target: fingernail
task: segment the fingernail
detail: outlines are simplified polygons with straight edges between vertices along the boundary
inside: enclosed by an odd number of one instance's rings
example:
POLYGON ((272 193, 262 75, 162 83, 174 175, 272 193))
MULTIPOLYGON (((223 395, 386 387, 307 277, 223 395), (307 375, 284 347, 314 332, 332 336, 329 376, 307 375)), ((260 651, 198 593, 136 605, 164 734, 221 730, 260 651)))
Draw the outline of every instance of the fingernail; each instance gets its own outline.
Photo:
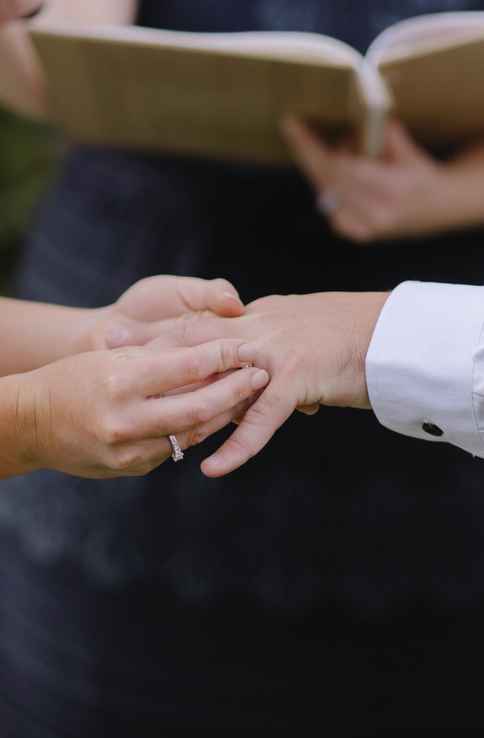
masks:
POLYGON ((263 388, 268 384, 269 380, 269 376, 267 372, 263 370, 259 370, 252 376, 251 384, 254 390, 259 390, 263 388))

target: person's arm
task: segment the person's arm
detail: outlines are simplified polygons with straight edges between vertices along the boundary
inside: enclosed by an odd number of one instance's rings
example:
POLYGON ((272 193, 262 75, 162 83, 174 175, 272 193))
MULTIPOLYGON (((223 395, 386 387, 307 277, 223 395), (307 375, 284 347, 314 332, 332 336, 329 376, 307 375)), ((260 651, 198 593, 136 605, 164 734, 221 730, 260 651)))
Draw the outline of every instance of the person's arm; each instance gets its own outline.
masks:
MULTIPOLYGON (((217 336, 238 337, 246 341, 239 351, 240 360, 266 369, 271 377, 269 386, 249 409, 233 434, 215 454, 204 462, 202 469, 210 477, 222 476, 236 469, 260 451, 296 408, 320 405, 372 409, 385 426, 406 435, 428 440, 448 442, 484 459, 484 287, 461 286, 426 283, 404 283, 392 293, 329 293, 267 297, 250 304, 244 317, 229 320, 209 317, 186 321, 184 325, 165 323, 161 342, 171 339, 191 345, 217 336)), ((304 440, 294 450, 304 464, 304 440)))
POLYGON ((392 292, 377 323, 366 359, 366 376, 371 406, 380 422, 389 429, 416 438, 450 443, 480 457, 484 457, 484 287, 411 282, 405 282, 392 292))
MULTIPOLYGON (((23 15, 23 10, 28 8, 27 13, 39 3, 25 1, 16 3, 0 0, 0 12, 3 4, 10 9, 10 13, 0 17, 0 103, 19 113, 40 118, 46 117, 46 107, 45 86, 41 68, 28 36, 26 22, 21 20, 7 22, 15 15, 23 15)), ((76 25, 119 24, 128 24, 134 21, 138 0, 46 0, 40 13, 30 23, 37 26, 52 21, 76 25)))
POLYGON ((221 316, 240 316, 245 310, 234 287, 224 279, 208 280, 193 278, 182 278, 160 275, 141 280, 130 288, 112 305, 97 309, 81 309, 0 298, 0 337, 3 350, 0 354, 0 376, 28 371, 73 354, 125 345, 143 345, 159 334, 158 321, 187 314, 209 311, 221 316))
POLYGON ((238 357, 239 340, 207 343, 202 346, 162 351, 151 348, 131 347, 107 351, 96 351, 67 358, 32 372, 0 378, 0 478, 26 473, 39 469, 54 469, 81 477, 108 478, 146 474, 169 458, 172 449, 167 436, 175 434, 182 450, 201 442, 244 412, 245 406, 268 382, 268 373, 252 368, 243 368, 238 357), (181 388, 194 386, 193 390, 180 393, 181 388))
POLYGON ((473 226, 484 224, 484 143, 478 142, 447 162, 438 161, 416 143, 402 125, 395 121, 389 123, 386 134, 385 151, 379 159, 373 160, 354 154, 347 146, 336 149, 329 147, 309 127, 298 121, 290 120, 285 122, 283 130, 296 161, 315 191, 315 204, 328 219, 337 234, 356 243, 364 244, 387 239, 413 238, 473 226))

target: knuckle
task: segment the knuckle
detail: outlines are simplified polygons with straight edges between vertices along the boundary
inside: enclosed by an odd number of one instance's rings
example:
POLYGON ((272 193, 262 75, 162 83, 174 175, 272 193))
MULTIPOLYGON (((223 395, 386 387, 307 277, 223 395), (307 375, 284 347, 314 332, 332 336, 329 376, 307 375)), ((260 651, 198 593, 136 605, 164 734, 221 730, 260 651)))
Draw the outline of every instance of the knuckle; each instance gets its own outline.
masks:
POLYGON ((394 214, 390 206, 373 210, 369 215, 370 219, 370 226, 374 234, 377 235, 387 232, 392 227, 394 219, 394 214))
POLYGON ((99 434, 100 439, 107 447, 114 447, 128 440, 131 434, 127 426, 118 420, 111 418, 105 418, 100 421, 99 434))
POLYGON ((219 373, 222 373, 234 367, 236 360, 236 349, 234 343, 225 341, 222 341, 219 345, 219 373))
POLYGON ((122 449, 115 451, 110 455, 109 464, 110 469, 115 472, 124 473, 137 470, 143 467, 146 461, 137 449, 129 448, 127 449, 122 449))
POLYGON ((186 362, 185 367, 187 374, 195 380, 203 379, 203 363, 202 348, 196 348, 198 349, 188 351, 185 358, 186 362))
POLYGON ((216 278, 212 280, 212 284, 215 288, 219 289, 218 288, 231 291, 231 292, 236 290, 234 288, 230 281, 224 278, 216 278))
POLYGON ((247 440, 241 438, 234 435, 227 443, 228 448, 232 451, 234 451, 237 456, 242 457, 247 460, 251 458, 255 455, 255 451, 247 440))
POLYGON ((354 242, 364 244, 371 242, 375 236, 375 230, 367 223, 363 223, 359 224, 353 224, 348 226, 345 233, 346 237, 350 238, 354 242))
POLYGON ((117 369, 108 374, 105 384, 108 397, 112 402, 117 402, 122 401, 126 397, 128 390, 128 385, 126 376, 118 369, 117 369))
POLYGON ((194 403, 189 413, 190 417, 191 425, 195 426, 201 424, 208 422, 212 418, 213 412, 210 403, 206 400, 198 399, 196 403, 194 403))
POLYGON ((209 435, 209 431, 205 428, 200 426, 191 430, 187 435, 186 439, 187 447, 193 447, 201 444, 207 439, 209 435))

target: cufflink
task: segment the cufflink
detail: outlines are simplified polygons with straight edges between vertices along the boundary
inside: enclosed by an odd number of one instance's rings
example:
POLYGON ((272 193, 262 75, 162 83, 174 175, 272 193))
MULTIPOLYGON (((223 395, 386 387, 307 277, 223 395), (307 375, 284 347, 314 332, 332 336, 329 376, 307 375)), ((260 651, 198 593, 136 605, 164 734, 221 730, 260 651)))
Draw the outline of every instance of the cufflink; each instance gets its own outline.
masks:
POLYGON ((427 434, 434 437, 441 437, 444 435, 444 431, 439 427, 433 423, 425 422, 422 426, 422 430, 427 434))

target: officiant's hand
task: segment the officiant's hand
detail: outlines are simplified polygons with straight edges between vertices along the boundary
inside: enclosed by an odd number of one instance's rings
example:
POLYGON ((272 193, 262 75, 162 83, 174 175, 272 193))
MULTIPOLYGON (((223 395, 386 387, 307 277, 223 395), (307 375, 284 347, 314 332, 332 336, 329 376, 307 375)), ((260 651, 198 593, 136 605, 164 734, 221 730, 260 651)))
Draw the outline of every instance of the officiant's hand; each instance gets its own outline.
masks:
POLYGON ((39 9, 43 4, 38 0, 0 0, 0 24, 6 22, 20 18, 25 17, 39 9))
POLYGON ((159 275, 141 280, 128 289, 113 305, 86 313, 74 338, 75 345, 71 353, 134 345, 143 345, 160 335, 159 322, 171 318, 208 312, 223 317, 237 317, 242 315, 245 309, 236 290, 231 283, 224 279, 206 280, 195 278, 159 275))
POLYGON ((167 321, 163 328, 164 333, 154 344, 165 345, 168 340, 181 345, 194 345, 219 337, 243 338, 246 343, 239 351, 240 360, 267 370, 271 378, 269 386, 248 410, 230 439, 210 458, 203 463, 202 470, 209 476, 222 476, 236 469, 260 451, 296 408, 323 405, 369 408, 365 371, 366 355, 377 319, 387 298, 387 293, 320 293, 311 295, 271 296, 256 301, 248 306, 246 315, 231 320, 205 316, 179 321, 167 321))
POLYGON ((387 127, 384 150, 380 158, 374 160, 352 153, 350 147, 331 148, 307 126, 301 122, 291 119, 284 122, 283 131, 298 164, 313 186, 320 209, 329 219, 335 231, 341 236, 357 243, 365 244, 385 239, 411 238, 484 223, 484 209, 481 192, 484 186, 484 144, 471 147, 449 162, 444 163, 435 159, 417 144, 398 121, 390 121, 387 127))

